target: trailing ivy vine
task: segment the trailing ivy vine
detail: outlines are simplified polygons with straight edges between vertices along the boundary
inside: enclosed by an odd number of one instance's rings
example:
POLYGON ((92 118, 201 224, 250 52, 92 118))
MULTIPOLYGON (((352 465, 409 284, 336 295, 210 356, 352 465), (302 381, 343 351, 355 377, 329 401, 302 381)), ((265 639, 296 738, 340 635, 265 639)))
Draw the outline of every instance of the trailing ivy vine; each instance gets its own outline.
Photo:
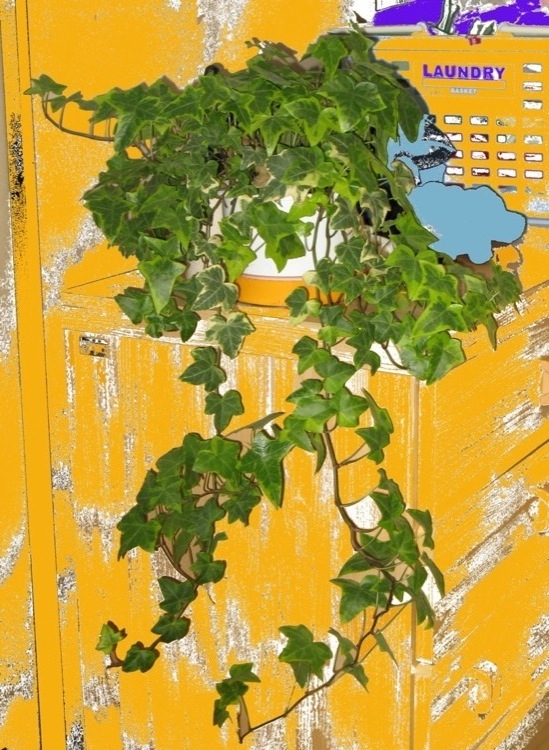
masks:
POLYGON ((397 484, 380 465, 377 486, 369 493, 379 516, 373 528, 362 528, 349 511, 360 498, 345 496, 339 483, 342 468, 368 461, 381 465, 393 431, 391 416, 367 391, 353 392, 348 382, 365 367, 375 375, 384 352, 398 368, 432 384, 465 360, 458 334, 484 324, 494 345, 497 325, 493 314, 518 299, 518 280, 491 261, 483 274, 429 248, 435 237, 420 225, 407 198, 415 180, 403 162, 387 163, 387 143, 402 133, 415 140, 426 108, 390 65, 373 58, 372 41, 355 28, 346 34, 320 37, 300 60, 283 45, 253 41, 256 52, 243 70, 231 74, 217 67, 181 90, 165 79, 85 100, 80 93, 65 96, 65 87, 42 74, 27 92, 40 96, 45 116, 65 131, 64 112, 75 105, 92 113, 87 137, 113 141, 114 154, 83 199, 106 238, 126 256, 135 255, 144 287, 127 289, 115 299, 132 322, 154 337, 175 330, 188 343, 206 310, 206 345, 195 346, 181 380, 205 390, 205 413, 211 416, 211 434, 188 433, 147 472, 134 506, 120 519, 120 558, 136 547, 151 553, 162 549, 174 572, 159 579, 161 611, 148 643, 137 642, 120 654, 126 631, 110 621, 103 626, 97 648, 125 672, 149 670, 160 656, 159 645, 183 639, 191 629, 190 607, 205 585, 223 582, 226 566, 220 550, 232 523, 245 524, 264 498, 278 509, 283 503, 284 461, 293 450, 316 455, 316 469, 330 471, 334 504, 349 538, 350 556, 331 581, 340 591, 339 624, 331 629, 333 647, 302 623, 281 625, 286 642, 278 658, 290 667, 301 693, 286 707, 260 718, 251 717, 246 699, 251 686, 260 680, 252 663, 236 663, 217 685, 213 722, 222 727, 235 706, 239 741, 259 728, 288 715, 309 697, 348 675, 366 687, 365 660, 374 647, 392 653, 384 634, 388 613, 414 604, 418 622, 433 625, 433 611, 423 588, 429 575, 443 594, 443 577, 430 555, 434 546, 431 513, 407 507, 397 484), (297 338, 293 351, 301 384, 287 398, 286 412, 262 416, 248 425, 250 440, 241 440, 230 424, 246 410, 239 390, 228 387, 222 357, 235 358, 255 326, 238 300, 238 280, 260 247, 279 269, 309 248, 315 267, 287 300, 289 324, 314 321, 309 334, 297 338), (336 435, 350 430, 360 444, 352 455, 341 455, 336 435), (363 627, 353 641, 340 629, 360 616, 363 627), (330 249, 325 258, 315 255, 321 230, 330 249), (287 211, 279 202, 289 195, 294 201, 287 211))

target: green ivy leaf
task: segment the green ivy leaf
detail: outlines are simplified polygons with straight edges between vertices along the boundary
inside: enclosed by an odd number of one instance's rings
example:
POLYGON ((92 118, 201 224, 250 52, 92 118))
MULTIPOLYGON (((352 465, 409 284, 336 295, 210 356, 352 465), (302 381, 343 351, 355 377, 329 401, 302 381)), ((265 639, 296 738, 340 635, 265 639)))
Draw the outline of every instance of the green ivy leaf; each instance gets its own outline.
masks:
POLYGON ((226 439, 219 436, 215 436, 201 445, 196 454, 193 466, 193 470, 199 473, 214 473, 222 477, 229 479, 233 478, 238 474, 239 458, 241 444, 233 440, 226 439))
MULTIPOLYGON (((297 354, 299 359, 298 364, 298 373, 301 374, 314 365, 322 357, 322 350, 319 350, 317 341, 308 336, 303 336, 297 341, 292 350, 292 353, 297 354)), ((327 355, 328 351, 323 353, 327 355)))
MULTIPOLYGON (((331 346, 335 345, 338 341, 352 334, 354 330, 353 326, 347 318, 341 305, 323 305, 320 310, 319 315, 322 325, 318 333, 319 339, 331 346)), ((338 265, 334 264, 333 267, 334 272, 338 265)))
POLYGON ((214 724, 221 727, 225 721, 230 717, 226 709, 230 705, 239 705, 242 698, 249 689, 248 685, 241 681, 232 679, 226 679, 221 682, 216 684, 216 689, 221 697, 214 702, 214 724))
POLYGON ((187 617, 175 618, 169 614, 163 614, 150 631, 160 636, 163 643, 169 643, 184 638, 188 633, 190 626, 190 621, 187 617))
POLYGON ((158 477, 153 488, 152 487, 148 496, 149 503, 154 508, 161 506, 168 509, 179 510, 181 506, 182 498, 182 479, 178 476, 168 476, 163 478, 158 477))
POLYGON ((417 338, 430 336, 441 331, 448 331, 452 330, 465 331, 469 328, 463 316, 463 305, 458 303, 446 304, 440 301, 430 303, 416 321, 412 331, 412 335, 417 338))
POLYGON ((212 392, 207 394, 205 402, 205 413, 214 416, 214 421, 215 427, 218 432, 224 431, 231 421, 234 416, 243 415, 244 409, 241 396, 239 392, 235 390, 230 390, 223 394, 212 392))
POLYGON ((283 488, 283 460, 292 448, 292 444, 275 437, 270 437, 264 432, 259 432, 253 439, 251 447, 244 455, 242 459, 242 471, 255 477, 265 495, 276 508, 280 507, 282 502, 283 488))
POLYGON ((216 350, 212 347, 198 347, 191 350, 191 355, 196 362, 188 366, 179 379, 185 382, 195 385, 203 385, 208 392, 215 391, 226 379, 226 375, 222 369, 218 366, 218 356, 216 350))
POLYGON ((101 651, 107 655, 111 655, 115 651, 117 646, 127 635, 125 629, 119 629, 113 622, 109 622, 102 625, 99 640, 95 648, 96 650, 101 651))
POLYGON ((164 599, 159 604, 160 608, 170 615, 175 616, 179 616, 185 609, 197 596, 196 587, 189 581, 180 581, 172 577, 166 576, 162 576, 158 581, 164 599))
POLYGON ((298 219, 291 219, 287 212, 279 208, 272 202, 254 204, 249 212, 260 236, 266 244, 265 256, 273 259, 279 271, 284 268, 288 259, 302 257, 306 251, 300 237, 306 233, 307 226, 311 230, 312 224, 308 225, 298 219))
POLYGON ((304 59, 309 57, 318 58, 322 63, 328 77, 333 77, 337 71, 340 63, 348 54, 347 46, 335 35, 327 35, 321 37, 307 49, 304 59))
POLYGON ((313 633, 303 625, 296 626, 283 626, 278 629, 288 638, 288 642, 279 656, 279 661, 290 664, 296 680, 300 686, 304 689, 312 673, 322 679, 323 669, 332 656, 331 649, 324 643, 314 641, 313 633))
POLYGON ((424 567, 420 564, 416 563, 411 573, 406 576, 406 586, 416 594, 421 590, 427 579, 427 573, 424 567))
POLYGON ((423 591, 421 590, 412 595, 412 596, 416 612, 416 620, 419 625, 426 621, 426 630, 434 626, 434 614, 429 601, 423 591))
POLYGON ((371 558, 366 557, 362 552, 356 552, 346 561, 339 572, 338 577, 340 578, 348 575, 371 570, 373 566, 371 558))
POLYGON ((395 559, 399 559, 409 565, 414 566, 417 562, 420 556, 414 533, 409 523, 403 518, 395 518, 380 522, 380 526, 389 530, 390 538, 390 542, 395 559))
POLYGON ((438 567, 434 562, 424 551, 421 555, 421 560, 429 570, 432 575, 438 590, 441 596, 445 596, 445 586, 444 577, 442 573, 438 567))
POLYGON ((226 562, 221 560, 213 560, 212 555, 206 552, 199 552, 196 560, 191 567, 194 573, 197 575, 197 579, 200 584, 211 582, 215 583, 220 581, 224 576, 226 568, 226 562))
POLYGON ((192 531, 203 541, 207 541, 211 538, 216 522, 222 519, 225 515, 225 509, 219 506, 215 497, 210 497, 206 503, 195 507, 192 518, 191 527, 192 531))
POLYGON ((159 653, 157 649, 144 646, 142 642, 136 642, 129 649, 121 666, 123 672, 130 672, 139 671, 143 673, 150 670, 159 656, 159 653))
POLYGON ((372 575, 367 575, 360 581, 343 578, 332 579, 332 582, 342 589, 342 594, 340 604, 340 616, 343 623, 349 622, 366 608, 371 606, 381 609, 387 605, 387 596, 390 590, 390 583, 387 579, 372 575))
POLYGON ((313 317, 317 316, 321 306, 319 300, 315 299, 309 299, 309 292, 303 287, 298 287, 286 298, 285 302, 290 311, 290 324, 296 325, 308 317, 313 317))
POLYGON ((152 299, 148 291, 141 289, 127 288, 123 294, 115 295, 114 299, 122 310, 132 323, 137 324, 141 323, 145 317, 154 311, 154 307, 152 299))
POLYGON ((334 667, 337 669, 349 666, 354 662, 357 654, 357 645, 333 628, 329 628, 329 633, 336 637, 338 644, 338 648, 336 653, 334 667))
POLYGON ((369 680, 361 664, 357 664, 347 669, 348 673, 352 676, 358 681, 361 686, 367 689, 367 685, 369 680))
POLYGON ((329 356, 324 358, 315 364, 315 370, 324 380, 324 388, 327 393, 332 394, 340 390, 344 385, 355 373, 355 368, 351 365, 343 362, 335 356, 330 354, 329 356))
POLYGON ((498 265, 492 263, 493 279, 487 283, 491 293, 495 295, 495 302, 500 310, 519 299, 522 288, 519 280, 516 275, 506 271, 498 265))
POLYGON ((414 142, 418 135, 419 125, 422 119, 424 112, 421 106, 419 97, 416 98, 411 90, 407 88, 402 88, 399 93, 397 102, 398 112, 397 116, 399 126, 402 130, 409 141, 414 142))
POLYGON ((226 318, 218 314, 210 319, 206 335, 206 339, 219 345, 224 354, 232 358, 236 357, 241 348, 245 338, 255 330, 253 325, 246 314, 239 312, 229 313, 226 318))
POLYGON ((248 485, 230 494, 223 504, 223 508, 227 511, 228 520, 230 524, 240 520, 246 527, 249 523, 249 517, 253 508, 257 506, 261 500, 261 492, 256 486, 248 485))
POLYGON ((391 648, 384 635, 381 631, 377 631, 373 634, 379 648, 381 652, 387 653, 398 668, 398 663, 393 651, 391 648))
POLYGON ((334 180, 337 174, 331 163, 326 161, 323 151, 317 146, 310 147, 299 147, 289 148, 271 157, 267 163, 268 168, 276 178, 285 185, 289 185, 315 188, 329 186, 334 180))
POLYGON ((261 682, 260 678, 252 671, 253 663, 240 663, 231 666, 229 669, 229 673, 232 679, 238 681, 246 683, 257 683, 261 682))
POLYGON ((230 718, 230 715, 222 701, 218 699, 214 701, 213 724, 221 728, 225 722, 230 718))
POLYGON ((381 514, 382 518, 379 524, 382 528, 386 527, 385 521, 392 521, 401 517, 406 508, 399 486, 392 479, 388 478, 384 469, 379 469, 380 480, 378 486, 379 489, 370 493, 370 496, 375 503, 381 514))
POLYGON ((118 553, 118 559, 121 559, 130 550, 136 547, 140 547, 146 551, 151 552, 155 551, 161 527, 160 522, 156 519, 148 520, 147 515, 139 506, 133 506, 122 518, 117 525, 117 529, 121 532, 119 552, 118 553))
POLYGON ((296 407, 292 416, 295 420, 299 419, 303 424, 303 429, 308 432, 319 433, 323 432, 328 420, 337 415, 336 406, 332 399, 329 399, 321 395, 300 398, 296 403, 296 407))
POLYGON ((369 407, 367 400, 359 396, 353 394, 345 387, 333 394, 332 401, 337 413, 336 421, 339 426, 344 427, 355 427, 359 424, 360 417, 369 407))
POLYGON ((83 197, 86 207, 91 211, 96 224, 111 243, 115 242, 119 230, 132 206, 131 202, 127 199, 124 191, 116 185, 100 184, 85 193, 83 197))
POLYGON ((400 355, 402 363, 414 376, 425 381, 429 384, 441 379, 452 369, 466 360, 460 341, 451 337, 448 332, 442 331, 428 338, 426 342, 421 338, 417 343, 404 337, 399 346, 400 355))
POLYGON ((234 306, 238 296, 238 289, 236 285, 225 282, 225 275, 221 266, 214 265, 198 273, 196 277, 202 287, 193 305, 193 310, 211 310, 218 307, 228 310, 234 306))
POLYGON ((328 81, 321 87, 320 92, 324 94, 336 104, 339 123, 342 132, 347 132, 358 127, 367 121, 369 113, 384 109, 386 105, 380 95, 377 86, 371 82, 354 82, 346 72, 339 71, 328 81))
POLYGON ((22 93, 26 95, 38 95, 43 97, 51 94, 58 95, 62 95, 63 92, 67 87, 54 81, 52 78, 45 74, 41 74, 37 79, 31 78, 32 85, 22 93))
POLYGON ((293 101, 286 102, 283 106, 284 111, 287 112, 294 118, 294 122, 286 123, 286 130, 300 130, 302 129, 311 146, 315 146, 321 142, 325 134, 330 128, 330 123, 323 115, 324 110, 317 98, 312 96, 299 98, 293 101))
POLYGON ((364 440, 368 445, 370 449, 366 456, 376 463, 380 463, 384 458, 384 448, 388 446, 390 442, 390 436, 394 429, 389 413, 386 409, 379 407, 369 392, 363 389, 364 397, 370 409, 374 424, 372 427, 362 428, 356 430, 356 434, 364 440))
POLYGON ((175 282, 184 271, 182 264, 165 257, 157 256, 154 259, 140 262, 138 268, 147 281, 156 312, 160 313, 166 306, 170 300, 175 282))
POLYGON ((433 530, 433 526, 431 514, 428 510, 423 510, 410 508, 407 509, 408 515, 424 530, 424 537, 422 541, 424 547, 431 549, 434 549, 433 530))
POLYGON ((404 212, 398 216, 395 223, 406 244, 415 250, 420 251, 427 249, 433 243, 437 240, 436 236, 421 225, 413 213, 409 212, 404 212))

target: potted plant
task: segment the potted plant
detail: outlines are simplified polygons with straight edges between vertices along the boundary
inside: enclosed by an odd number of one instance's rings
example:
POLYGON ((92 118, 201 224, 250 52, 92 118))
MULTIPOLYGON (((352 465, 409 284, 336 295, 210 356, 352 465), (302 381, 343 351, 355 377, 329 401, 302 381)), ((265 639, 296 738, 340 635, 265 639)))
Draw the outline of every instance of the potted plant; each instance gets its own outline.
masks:
POLYGON ((205 390, 205 412, 213 418, 211 435, 189 434, 148 470, 134 506, 120 519, 120 558, 136 546, 150 553, 162 549, 174 572, 159 579, 161 612, 149 643, 136 642, 122 655, 118 650, 127 633, 111 621, 103 626, 97 648, 108 656, 109 665, 127 671, 149 671, 159 656, 159 646, 185 637, 190 628, 189 607, 204 586, 222 581, 226 566, 220 550, 232 523, 248 524, 251 512, 265 498, 278 508, 282 505, 284 460, 292 450, 316 454, 316 467, 330 472, 334 505, 350 539, 351 555, 331 581, 340 591, 340 620, 328 640, 318 640, 304 623, 280 626, 286 641, 277 658, 290 666, 300 691, 287 707, 256 720, 250 716, 245 695, 258 678, 251 663, 234 664, 217 686, 213 721, 221 727, 236 705, 239 741, 261 727, 291 713, 305 700, 348 674, 366 686, 363 663, 372 646, 391 651, 383 633, 387 612, 415 604, 418 623, 433 624, 433 611, 423 588, 429 576, 443 593, 443 576, 432 559, 432 521, 429 511, 407 508, 399 488, 382 467, 369 497, 376 508, 376 522, 366 529, 350 511, 359 498, 345 496, 339 477, 344 468, 370 461, 381 465, 394 428, 391 418, 366 389, 355 393, 347 384, 362 367, 375 373, 384 358, 430 384, 465 360, 458 334, 484 324, 495 342, 495 313, 519 297, 517 279, 490 259, 487 274, 430 247, 438 238, 419 223, 409 198, 421 171, 441 164, 453 151, 417 96, 390 65, 373 58, 373 42, 355 27, 345 34, 322 36, 300 59, 283 45, 253 41, 255 52, 244 70, 230 73, 216 66, 181 91, 166 79, 85 99, 42 75, 27 92, 40 95, 45 116, 70 133, 59 114, 75 104, 92 112, 89 137, 112 139, 114 153, 83 200, 108 240, 126 256, 134 255, 145 283, 115 298, 130 320, 155 338, 176 331, 183 342, 190 342, 202 317, 206 322, 206 345, 196 346, 181 379, 205 390), (294 351, 300 386, 287 396, 288 412, 261 415, 236 433, 230 422, 245 412, 240 391, 226 386, 225 361, 237 357, 254 326, 239 294, 249 265, 269 260, 278 271, 308 253, 311 261, 303 282, 293 280, 286 300, 288 325, 310 320, 308 334, 296 336, 294 351), (347 455, 341 453, 338 433, 352 431, 357 448, 347 455), (344 627, 360 615, 364 620, 358 636, 351 640, 344 627), (99 123, 116 120, 113 136, 98 134, 99 123))

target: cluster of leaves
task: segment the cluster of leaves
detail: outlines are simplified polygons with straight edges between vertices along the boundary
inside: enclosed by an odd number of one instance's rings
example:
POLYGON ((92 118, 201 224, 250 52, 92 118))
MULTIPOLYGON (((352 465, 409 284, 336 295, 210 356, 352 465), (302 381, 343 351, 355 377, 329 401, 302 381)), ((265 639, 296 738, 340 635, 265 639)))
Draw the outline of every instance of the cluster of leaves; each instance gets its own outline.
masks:
POLYGON ((111 622, 104 625, 97 648, 110 657, 110 664, 125 671, 148 671, 159 656, 158 645, 185 638, 190 628, 190 607, 202 588, 222 581, 227 563, 215 555, 231 523, 248 524, 251 512, 265 496, 277 509, 283 501, 284 459, 294 449, 316 454, 316 469, 331 472, 335 506, 348 532, 353 552, 332 582, 340 591, 341 626, 361 616, 363 625, 357 641, 332 628, 332 647, 316 638, 304 624, 281 626, 286 641, 278 660, 289 665, 303 694, 278 715, 252 726, 245 697, 251 684, 259 681, 251 663, 234 664, 218 686, 213 721, 221 727, 236 705, 239 738, 293 711, 303 700, 349 673, 364 687, 368 681, 363 665, 371 644, 391 653, 383 633, 387 612, 413 602, 420 622, 432 625, 433 614, 423 589, 429 575, 443 592, 443 578, 432 559, 432 524, 429 512, 407 508, 397 485, 380 467, 378 485, 369 493, 379 515, 374 528, 360 528, 348 510, 358 499, 341 497, 339 478, 341 468, 365 460, 381 463, 393 429, 391 418, 367 391, 353 392, 348 381, 365 366, 374 374, 380 365, 380 345, 398 367, 431 384, 465 359, 456 335, 484 324, 495 345, 495 313, 518 297, 516 278, 492 263, 484 276, 429 248, 434 236, 420 225, 407 198, 414 181, 403 163, 387 164, 387 142, 401 131, 414 141, 424 110, 415 93, 401 81, 391 66, 374 58, 371 41, 355 28, 346 35, 321 37, 300 59, 280 44, 255 43, 259 50, 243 71, 208 73, 181 91, 165 79, 125 91, 116 89, 87 101, 42 75, 28 91, 41 97, 45 114, 62 129, 64 109, 72 103, 92 112, 90 136, 113 140, 114 154, 84 200, 109 242, 137 259, 145 286, 128 289, 116 299, 127 316, 154 337, 177 330, 184 342, 192 338, 203 311, 209 311, 205 345, 196 348, 180 380, 205 389, 205 412, 212 417, 212 437, 189 433, 148 472, 133 506, 120 521, 120 557, 137 547, 149 552, 163 550, 176 574, 158 579, 163 599, 150 644, 134 643, 123 658, 116 652, 126 633, 111 622), (312 319, 318 326, 294 345, 301 385, 287 397, 289 413, 269 415, 229 433, 231 421, 245 412, 239 391, 228 388, 222 357, 235 358, 254 326, 238 304, 238 278, 260 249, 282 269, 288 260, 303 255, 309 247, 315 267, 287 300, 291 323, 312 319), (342 430, 352 430, 359 448, 351 455, 339 456, 336 436, 342 430), (315 257, 320 232, 327 232, 328 256, 315 257), (112 136, 95 134, 98 123, 116 121, 112 136), (290 196, 293 204, 285 211, 279 201, 290 196))
MULTIPOLYGON (((303 256, 307 243, 313 252, 325 217, 334 246, 308 281, 346 306, 360 309, 353 322, 348 314, 345 333, 365 343, 359 347, 367 361, 371 336, 384 345, 391 341, 401 347, 404 366, 418 377, 432 383, 463 360, 463 352, 449 332, 470 330, 482 322, 495 337, 494 313, 518 296, 516 278, 500 270, 488 281, 429 247, 434 237, 419 224, 406 197, 414 182, 403 163, 387 164, 387 142, 401 131, 413 141, 424 110, 415 93, 400 80, 391 66, 373 57, 371 40, 355 29, 346 34, 321 37, 300 60, 281 44, 256 43, 260 50, 241 71, 204 74, 182 91, 164 79, 124 91, 116 89, 87 101, 78 93, 66 97, 62 86, 43 74, 27 92, 41 96, 45 113, 62 112, 70 102, 92 112, 91 124, 114 120, 113 156, 84 200, 109 242, 126 255, 136 255, 145 284, 143 289, 129 289, 116 300, 135 325, 144 322, 149 335, 160 336, 165 331, 179 331, 184 342, 194 334, 202 310, 217 312, 208 324, 208 339, 232 358, 253 328, 245 313, 236 309, 239 287, 234 283, 261 247, 281 270, 288 259, 303 256), (287 212, 278 201, 287 195, 295 201, 287 212), (189 277, 189 263, 200 261, 202 269, 189 277), (389 237, 394 248, 389 254, 384 248, 389 237), (336 245, 335 232, 345 240, 336 245), (373 331, 364 336, 363 324, 373 331)), ((309 314, 315 307, 295 301, 296 315, 309 314)))
MULTIPOLYGON (((354 642, 333 628, 331 632, 338 644, 335 653, 325 642, 316 640, 305 624, 281 626, 280 631, 288 640, 278 659, 291 667, 296 683, 306 692, 273 721, 295 709, 303 698, 349 674, 366 687, 367 677, 361 662, 365 659, 363 645, 370 638, 384 650, 388 650, 379 623, 390 609, 412 601, 416 606, 418 621, 433 624, 433 612, 423 589, 430 571, 442 592, 444 579, 428 553, 434 547, 430 512, 407 509, 397 484, 380 468, 378 485, 370 494, 380 517, 373 528, 361 528, 349 514, 347 506, 357 501, 354 497, 346 502, 339 490, 339 471, 343 466, 364 460, 382 462, 394 428, 387 410, 379 406, 369 392, 353 393, 346 383, 364 366, 360 356, 354 364, 337 351, 342 340, 333 332, 343 324, 335 314, 337 306, 323 305, 318 313, 323 324, 319 331, 319 340, 303 335, 294 346, 300 374, 307 375, 287 400, 293 407, 278 424, 279 412, 232 432, 226 432, 233 418, 244 413, 240 392, 222 388, 227 384, 219 347, 199 347, 192 350, 193 361, 180 376, 182 381, 206 388, 206 412, 212 416, 215 435, 206 439, 193 432, 185 436, 181 445, 167 452, 146 475, 133 507, 120 519, 120 557, 137 546, 149 553, 161 549, 180 577, 160 577, 162 615, 150 630, 157 636, 150 644, 134 643, 121 659, 116 650, 125 633, 112 623, 105 624, 97 648, 110 656, 110 664, 126 671, 148 671, 159 656, 158 645, 186 637, 190 627, 189 608, 203 585, 222 581, 227 562, 214 556, 220 541, 227 540, 226 528, 235 521, 248 525, 251 513, 264 496, 278 509, 283 500, 283 460, 292 450, 300 449, 316 454, 316 471, 328 464, 333 484, 334 502, 349 532, 353 553, 332 581, 340 590, 340 620, 343 625, 363 614, 365 624, 359 640, 354 642), (353 429, 360 445, 350 456, 338 457, 335 436, 341 428, 353 429), (313 676, 321 683, 311 687, 313 676)), ((229 676, 216 685, 219 695, 214 708, 214 722, 220 726, 229 718, 229 706, 237 705, 238 734, 241 739, 259 727, 251 724, 245 697, 250 683, 260 681, 249 663, 232 665, 229 676)))

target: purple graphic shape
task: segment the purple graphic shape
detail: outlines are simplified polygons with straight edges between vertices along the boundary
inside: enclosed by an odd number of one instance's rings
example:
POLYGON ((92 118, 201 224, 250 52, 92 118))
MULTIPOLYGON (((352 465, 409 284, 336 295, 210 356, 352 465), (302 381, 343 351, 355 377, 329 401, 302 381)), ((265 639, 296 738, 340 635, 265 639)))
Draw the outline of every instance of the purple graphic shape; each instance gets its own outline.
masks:
POLYGON ((499 25, 504 22, 522 25, 536 25, 540 26, 549 24, 549 16, 546 10, 542 8, 537 0, 519 0, 519 1, 480 12, 478 8, 469 10, 462 13, 458 16, 454 25, 454 31, 458 34, 467 34, 475 21, 487 22, 492 21, 499 25))
POLYGON ((444 3, 439 0, 411 0, 391 7, 378 11, 373 18, 373 24, 381 26, 386 25, 413 25, 421 22, 434 24, 438 23, 443 11, 444 3))
MULTIPOLYGON (((540 6, 538 0, 516 0, 518 1, 480 12, 478 8, 459 13, 454 23, 453 33, 465 35, 469 33, 473 25, 477 21, 486 22, 493 21, 499 24, 506 22, 515 24, 530 25, 549 25, 549 12, 540 6)), ((375 15, 373 21, 374 26, 391 25, 411 25, 423 22, 429 25, 438 25, 443 15, 445 7, 444 0, 412 0, 378 11, 375 15)))

